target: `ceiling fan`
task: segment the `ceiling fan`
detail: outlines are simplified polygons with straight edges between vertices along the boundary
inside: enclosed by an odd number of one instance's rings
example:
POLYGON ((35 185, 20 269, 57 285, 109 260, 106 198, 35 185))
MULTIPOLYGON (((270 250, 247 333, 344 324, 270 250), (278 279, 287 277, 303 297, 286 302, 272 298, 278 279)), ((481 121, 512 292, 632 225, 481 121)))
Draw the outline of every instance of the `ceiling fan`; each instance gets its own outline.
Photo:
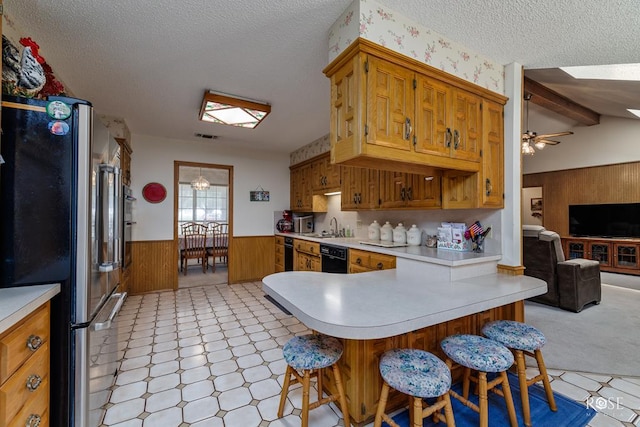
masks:
POLYGON ((528 126, 529 106, 529 102, 532 96, 530 93, 524 93, 524 99, 526 102, 526 121, 525 125, 527 130, 522 135, 522 153, 524 154, 533 155, 535 152, 534 147, 541 151, 546 145, 556 145, 560 143, 560 141, 549 139, 573 134, 574 133, 570 131, 542 134, 537 134, 536 132, 530 131, 528 126))

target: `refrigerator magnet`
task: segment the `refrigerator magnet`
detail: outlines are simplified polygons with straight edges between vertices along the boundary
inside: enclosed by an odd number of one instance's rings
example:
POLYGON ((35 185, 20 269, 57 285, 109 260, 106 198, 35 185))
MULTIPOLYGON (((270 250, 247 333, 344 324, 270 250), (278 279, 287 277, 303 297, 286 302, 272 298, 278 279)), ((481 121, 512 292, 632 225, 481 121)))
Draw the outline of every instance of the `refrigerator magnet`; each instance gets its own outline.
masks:
POLYGON ((142 194, 145 200, 150 203, 159 203, 165 200, 167 193, 166 188, 160 183, 153 182, 149 183, 143 187, 142 194))
POLYGON ((68 118, 71 114, 71 109, 69 105, 61 101, 52 101, 47 104, 46 109, 48 115, 52 118, 58 120, 64 120, 68 118))
POLYGON ((60 136, 65 135, 67 135, 69 131, 69 126, 66 122, 60 121, 53 121, 48 123, 48 128, 51 134, 60 136))

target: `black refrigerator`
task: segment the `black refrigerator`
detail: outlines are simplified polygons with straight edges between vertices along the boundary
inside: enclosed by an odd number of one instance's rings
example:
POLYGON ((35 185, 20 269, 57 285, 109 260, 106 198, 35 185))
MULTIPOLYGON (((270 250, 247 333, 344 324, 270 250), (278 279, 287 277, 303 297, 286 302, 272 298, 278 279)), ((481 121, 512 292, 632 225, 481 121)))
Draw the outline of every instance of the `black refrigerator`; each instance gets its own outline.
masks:
POLYGON ((52 301, 50 349, 51 353, 50 386, 50 426, 95 427, 101 423, 119 361, 117 341, 117 314, 126 297, 118 288, 122 254, 122 189, 120 176, 118 144, 94 115, 91 104, 83 100, 54 96, 44 101, 3 95, 0 150, 5 163, 0 166, 0 287, 16 287, 60 282, 61 292, 52 301))

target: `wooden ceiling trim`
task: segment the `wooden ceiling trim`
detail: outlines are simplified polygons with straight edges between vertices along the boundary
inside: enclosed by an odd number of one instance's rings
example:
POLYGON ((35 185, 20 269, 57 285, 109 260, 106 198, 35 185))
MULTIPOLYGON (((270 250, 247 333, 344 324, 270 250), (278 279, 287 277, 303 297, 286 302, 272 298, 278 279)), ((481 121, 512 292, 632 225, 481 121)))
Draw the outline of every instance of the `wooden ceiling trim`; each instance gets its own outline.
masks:
POLYGON ((532 95, 530 102, 569 118, 577 121, 587 126, 595 125, 600 123, 600 114, 577 103, 529 78, 524 77, 524 92, 532 95))

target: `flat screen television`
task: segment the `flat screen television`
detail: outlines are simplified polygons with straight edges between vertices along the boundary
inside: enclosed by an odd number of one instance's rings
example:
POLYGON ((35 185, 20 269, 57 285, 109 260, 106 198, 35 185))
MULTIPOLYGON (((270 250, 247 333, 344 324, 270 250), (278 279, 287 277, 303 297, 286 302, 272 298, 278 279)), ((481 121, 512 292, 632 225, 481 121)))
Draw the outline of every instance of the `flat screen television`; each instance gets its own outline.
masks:
POLYGON ((627 203, 623 204, 605 204, 583 205, 569 205, 569 233, 573 236, 618 237, 640 237, 640 203, 627 203))

